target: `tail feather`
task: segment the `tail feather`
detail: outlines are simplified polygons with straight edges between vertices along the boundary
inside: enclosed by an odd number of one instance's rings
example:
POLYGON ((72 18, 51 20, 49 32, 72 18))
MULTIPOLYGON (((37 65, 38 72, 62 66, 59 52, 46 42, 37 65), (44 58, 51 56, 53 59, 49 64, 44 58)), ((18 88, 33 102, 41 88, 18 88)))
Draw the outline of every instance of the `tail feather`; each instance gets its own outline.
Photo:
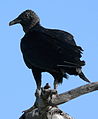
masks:
POLYGON ((78 66, 66 65, 57 65, 57 67, 64 68, 76 68, 78 66))
POLYGON ((59 64, 56 66, 61 67, 62 67, 75 68, 80 67, 85 65, 85 61, 80 61, 76 63, 65 61, 63 62, 66 64, 59 64))
POLYGON ((72 62, 64 61, 65 64, 58 64, 57 67, 61 67, 65 68, 63 67, 69 68, 73 68, 82 67, 80 66, 82 65, 78 64, 72 62))
POLYGON ((91 81, 87 79, 83 72, 81 70, 81 73, 79 73, 79 77, 85 81, 91 83, 91 81))
MULTIPOLYGON (((84 74, 81 69, 83 65, 84 66, 85 65, 85 61, 81 61, 77 63, 70 62, 66 61, 63 62, 66 64, 58 64, 57 67, 59 67, 61 70, 62 68, 64 73, 62 74, 66 74, 67 73, 71 75, 77 75, 82 79, 87 82, 91 83, 91 81, 87 79, 85 75, 84 74)), ((68 78, 66 75, 63 75, 63 77, 68 78)))

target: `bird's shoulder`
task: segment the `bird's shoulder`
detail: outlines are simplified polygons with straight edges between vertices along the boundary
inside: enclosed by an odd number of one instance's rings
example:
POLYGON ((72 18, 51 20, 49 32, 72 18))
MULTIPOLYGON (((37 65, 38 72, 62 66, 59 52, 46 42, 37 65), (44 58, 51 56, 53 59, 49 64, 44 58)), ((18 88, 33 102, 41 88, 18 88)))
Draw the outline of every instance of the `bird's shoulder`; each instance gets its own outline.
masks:
POLYGON ((74 46, 76 45, 73 35, 68 32, 62 30, 56 29, 51 29, 40 26, 37 26, 33 28, 27 33, 25 35, 23 38, 23 39, 27 39, 28 37, 28 39, 33 38, 38 38, 43 39, 47 38, 51 40, 57 40, 55 41, 60 42, 65 43, 65 42, 71 45, 75 45, 74 46))
POLYGON ((43 27, 39 25, 38 25, 33 28, 27 33, 25 35, 22 40, 25 42, 29 42, 29 45, 31 41, 32 42, 37 43, 41 41, 41 43, 45 43, 46 42, 51 44, 55 46, 58 46, 58 44, 60 48, 60 45, 63 49, 63 45, 65 48, 65 46, 75 48, 77 50, 82 51, 83 49, 79 46, 77 46, 75 41, 73 35, 68 32, 62 30, 56 29, 50 29, 43 27))
POLYGON ((59 41, 64 43, 65 42, 70 44, 71 45, 76 45, 74 38, 74 36, 68 32, 64 31, 65 30, 53 29, 45 29, 45 30, 47 33, 48 34, 55 38, 59 41))

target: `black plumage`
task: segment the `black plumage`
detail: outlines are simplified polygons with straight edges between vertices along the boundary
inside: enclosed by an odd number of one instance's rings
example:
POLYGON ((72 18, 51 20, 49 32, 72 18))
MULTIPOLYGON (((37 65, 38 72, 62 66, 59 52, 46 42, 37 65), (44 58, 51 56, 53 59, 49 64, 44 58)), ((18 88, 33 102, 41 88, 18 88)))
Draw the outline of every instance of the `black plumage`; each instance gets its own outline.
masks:
POLYGON ((28 68, 32 69, 32 72, 33 74, 37 85, 37 89, 40 89, 41 85, 41 73, 44 72, 49 72, 54 78, 54 88, 56 88, 59 83, 62 83, 63 77, 67 78, 67 74, 73 75, 77 75, 84 80, 88 82, 90 82, 85 76, 82 71, 82 66, 86 65, 85 64, 85 62, 80 60, 82 52, 83 51, 81 47, 76 45, 76 43, 73 37, 70 33, 61 30, 53 29, 49 29, 45 28, 40 25, 40 20, 36 13, 30 10, 26 10, 21 14, 14 20, 9 23, 9 25, 14 25, 12 24, 20 23, 22 26, 25 33, 24 37, 21 40, 21 49, 23 56, 24 61, 28 68))

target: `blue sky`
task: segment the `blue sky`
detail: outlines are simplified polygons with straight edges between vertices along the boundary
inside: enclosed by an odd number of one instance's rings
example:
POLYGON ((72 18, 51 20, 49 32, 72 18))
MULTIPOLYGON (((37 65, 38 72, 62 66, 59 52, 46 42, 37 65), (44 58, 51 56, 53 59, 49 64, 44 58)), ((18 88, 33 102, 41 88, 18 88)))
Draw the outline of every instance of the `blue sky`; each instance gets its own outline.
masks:
MULTIPOLYGON (((33 103, 35 99, 34 94, 36 87, 31 71, 26 67, 23 61, 22 56, 20 49, 20 39, 23 37, 24 33, 21 26, 20 25, 16 25, 12 27, 8 27, 8 22, 15 18, 16 17, 22 12, 27 9, 31 9, 35 11, 39 16, 41 20, 41 23, 44 27, 61 29, 69 32, 74 35, 74 37, 78 45, 82 46, 84 50, 83 54, 83 58, 86 62, 86 66, 82 68, 84 69, 83 70, 89 79, 90 80, 94 82, 98 80, 98 68, 97 70, 98 62, 97 64, 98 58, 98 1, 96 0, 40 0, 11 0, 7 1, 3 0, 0 4, 1 4, 0 11, 1 18, 0 19, 0 29, 1 33, 0 48, 0 72, 1 70, 0 77, 1 81, 0 86, 0 118, 3 119, 18 119, 20 116, 22 111, 32 106, 33 103)), ((93 119, 97 117, 98 115, 98 91, 91 93, 82 96, 60 106, 62 110, 68 113, 77 119, 93 119)), ((67 81, 65 78, 63 84, 58 87, 58 91, 59 93, 64 92, 73 88, 86 84, 87 83, 83 81, 78 77, 72 76, 71 75, 67 81)), ((43 87, 48 81, 52 86, 53 80, 52 76, 47 73, 43 73, 43 87)))

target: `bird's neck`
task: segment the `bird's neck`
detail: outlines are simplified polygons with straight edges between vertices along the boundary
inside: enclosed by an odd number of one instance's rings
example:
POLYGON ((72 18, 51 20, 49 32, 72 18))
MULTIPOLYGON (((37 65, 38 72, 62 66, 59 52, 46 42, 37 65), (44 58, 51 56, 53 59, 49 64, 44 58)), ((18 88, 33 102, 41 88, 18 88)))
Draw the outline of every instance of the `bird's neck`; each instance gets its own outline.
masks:
POLYGON ((39 21, 38 23, 34 24, 35 23, 32 23, 28 25, 22 25, 24 33, 25 32, 26 33, 30 31, 30 29, 31 29, 40 25, 39 21))

